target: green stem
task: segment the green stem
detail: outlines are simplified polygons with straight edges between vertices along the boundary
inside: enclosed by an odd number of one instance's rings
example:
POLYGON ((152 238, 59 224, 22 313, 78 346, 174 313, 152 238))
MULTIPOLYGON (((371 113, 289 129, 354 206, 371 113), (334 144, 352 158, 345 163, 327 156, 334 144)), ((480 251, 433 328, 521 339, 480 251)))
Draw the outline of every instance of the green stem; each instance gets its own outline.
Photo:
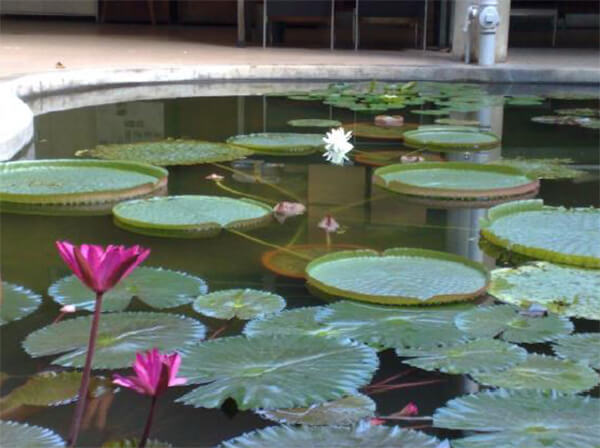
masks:
POLYGON ((254 242, 262 245, 280 250, 289 254, 308 261, 312 261, 312 258, 303 255, 296 252, 285 247, 273 244, 260 239, 249 235, 231 228, 225 228, 225 230, 254 242))
POLYGON ((142 437, 138 446, 138 448, 145 448, 148 439, 154 416, 157 400, 158 395, 152 395, 152 401, 150 411, 148 416, 142 437))
POLYGON ((74 447, 77 441, 86 404, 91 373, 91 368, 94 355, 102 304, 103 293, 96 293, 95 309, 91 326, 85 363, 78 395, 78 400, 69 434, 68 447, 74 447))
POLYGON ((266 198, 259 196, 246 193, 236 190, 223 184, 222 181, 215 181, 216 185, 223 190, 233 194, 242 196, 268 203, 275 204, 276 204, 276 201, 266 198))

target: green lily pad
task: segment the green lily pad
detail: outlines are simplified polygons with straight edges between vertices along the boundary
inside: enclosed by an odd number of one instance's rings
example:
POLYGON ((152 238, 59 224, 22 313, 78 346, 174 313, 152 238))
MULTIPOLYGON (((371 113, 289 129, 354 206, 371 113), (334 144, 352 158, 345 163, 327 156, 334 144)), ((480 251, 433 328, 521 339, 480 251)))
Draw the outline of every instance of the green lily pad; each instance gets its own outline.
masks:
MULTIPOLYGON (((130 367, 134 360, 136 353, 154 348, 167 352, 181 349, 202 339, 205 334, 205 326, 197 320, 173 314, 136 312, 110 313, 101 317, 99 324, 97 343, 93 361, 93 369, 113 369, 130 367)), ((83 367, 86 354, 92 315, 62 321, 56 324, 52 324, 29 334, 22 344, 27 353, 33 357, 48 356, 62 354, 51 363, 67 367, 83 367)))
POLYGON ((434 427, 474 432, 464 438, 452 440, 452 446, 456 448, 590 448, 597 446, 600 435, 600 428, 596 421, 600 411, 600 399, 587 397, 541 393, 533 391, 513 391, 500 390, 483 392, 450 400, 445 407, 437 409, 434 415, 434 427))
POLYGON ((566 126, 581 126, 586 123, 592 121, 592 119, 588 117, 584 117, 569 115, 548 115, 544 116, 536 116, 531 118, 531 121, 536 123, 553 125, 566 126))
POLYGON ((183 353, 183 359, 180 372, 191 384, 202 384, 176 401, 197 407, 215 408, 220 406, 227 398, 233 398, 241 410, 258 408, 273 409, 303 407, 357 393, 357 389, 368 383, 379 364, 376 351, 364 345, 347 340, 323 338, 314 336, 258 336, 254 337, 236 336, 212 340, 187 348, 183 353))
POLYGON ((2 289, 2 293, 0 297, 0 326, 20 319, 34 312, 39 307, 42 302, 42 297, 30 290, 18 285, 5 282, 0 283, 2 289))
POLYGON ((449 108, 445 108, 443 109, 426 109, 422 110, 418 109, 411 110, 410 113, 418 115, 431 116, 443 116, 448 115, 450 114, 450 110, 449 108))
POLYGON ((19 207, 33 204, 60 205, 68 204, 72 205, 111 202, 146 195, 166 186, 168 172, 162 168, 136 162, 116 161, 55 159, 57 160, 41 160, 10 162, 3 163, 0 172, 0 208, 12 210, 19 207))
POLYGON ((284 156, 289 154, 290 156, 311 154, 324 147, 323 134, 291 133, 255 133, 253 134, 241 135, 233 136, 227 139, 227 143, 233 144, 247 148, 259 153, 284 156))
POLYGON ((248 228, 257 227, 272 221, 272 208, 268 205, 254 200, 212 196, 187 195, 185 196, 172 196, 123 202, 113 208, 113 213, 116 225, 126 230, 147 235, 163 237, 196 238, 217 236, 223 228, 248 228))
POLYGON ((332 401, 314 405, 310 407, 269 410, 262 410, 256 411, 259 415, 267 419, 283 424, 319 426, 348 426, 356 423, 363 419, 373 417, 375 412, 376 406, 375 402, 368 396, 361 394, 356 394, 332 401))
POLYGON ((340 337, 347 337, 367 344, 385 348, 421 348, 426 349, 451 344, 465 340, 468 336, 457 328, 454 323, 455 315, 469 308, 465 305, 455 306, 443 306, 422 308, 416 307, 390 307, 358 303, 349 301, 339 301, 327 307, 315 315, 315 320, 326 326, 328 333, 340 337))
POLYGON ((527 98, 522 98, 515 97, 511 98, 507 98, 505 102, 506 105, 513 106, 542 106, 543 104, 543 98, 541 101, 539 100, 527 98))
POLYGON ((424 370, 433 371, 438 370, 445 373, 456 374, 463 374, 507 368, 525 360, 527 356, 527 351, 515 345, 492 339, 480 339, 443 347, 434 347, 427 349, 395 349, 398 356, 412 358, 404 361, 404 363, 424 370))
POLYGON ((65 443, 61 437, 49 429, 36 426, 32 426, 11 421, 0 421, 0 446, 8 448, 14 447, 25 448, 41 448, 64 447, 65 443))
POLYGON ((456 326, 466 333, 474 337, 499 337, 507 341, 518 343, 530 343, 550 341, 572 332, 574 327, 568 318, 551 314, 543 317, 530 317, 519 313, 519 309, 509 305, 500 305, 498 306, 482 306, 457 315, 455 322, 456 326))
POLYGON ((519 196, 536 191, 539 187, 539 181, 512 167, 505 167, 465 162, 425 162, 416 164, 395 164, 376 169, 373 178, 376 185, 391 191, 412 196, 476 200, 502 197, 519 196))
MULTIPOLYGON (((411 157, 413 151, 405 150, 392 150, 388 151, 373 151, 357 153, 354 156, 354 160, 365 165, 373 166, 377 167, 389 165, 396 163, 402 163, 402 156, 406 156, 411 157)), ((421 157, 426 161, 438 161, 440 162, 444 160, 439 154, 421 152, 413 156, 417 157, 421 157)))
POLYGON ((372 123, 346 123, 343 128, 347 131, 352 131, 355 137, 359 137, 375 139, 394 140, 402 140, 404 133, 417 128, 419 124, 413 123, 406 123, 402 126, 385 127, 376 125, 372 123))
POLYGON ((554 264, 546 262, 537 262, 513 268, 495 269, 492 273, 492 281, 488 292, 500 301, 510 303, 525 308, 535 304, 541 305, 554 313, 587 319, 600 320, 600 270, 586 269, 554 264))
POLYGON ((235 317, 239 319, 252 319, 259 316, 278 312, 282 310, 286 304, 284 298, 276 294, 264 291, 249 289, 231 289, 213 292, 209 294, 198 297, 193 303, 193 307, 196 312, 211 317, 222 319, 231 319, 235 317))
POLYGON ((559 91, 557 92, 552 92, 545 95, 547 98, 559 100, 568 100, 572 101, 577 100, 585 100, 583 101, 597 100, 599 99, 598 94, 587 93, 569 92, 559 91))
POLYGON ((480 121, 476 120, 457 119, 453 118, 438 118, 433 121, 437 124, 443 125, 460 126, 471 126, 476 127, 480 125, 480 121))
MULTIPOLYGON (((208 288, 203 279, 185 273, 159 268, 141 266, 103 295, 102 312, 124 311, 128 306, 134 296, 148 306, 159 309, 172 308, 190 303, 199 295, 206 294, 208 288)), ((95 294, 82 284, 76 276, 70 275, 56 282, 49 288, 48 293, 54 300, 62 305, 75 305, 77 309, 82 309, 93 312, 95 308, 95 294)))
POLYGON ((254 153, 250 150, 222 143, 195 140, 175 139, 168 139, 163 141, 118 144, 100 145, 93 149, 88 149, 77 151, 76 156, 85 156, 113 160, 127 160, 143 162, 158 166, 189 165, 229 161, 244 158, 254 153))
POLYGON ((370 250, 345 251, 323 256, 309 263, 306 269, 308 282, 316 288, 332 295, 364 301, 387 304, 427 304, 444 303, 471 299, 480 295, 486 290, 489 276, 485 268, 481 265, 459 256, 441 252, 419 249, 397 248, 387 250, 381 254, 370 250))
POLYGON ((317 316, 325 311, 326 307, 313 307, 304 307, 286 310, 276 314, 264 316, 253 320, 247 323, 244 329, 244 334, 251 337, 259 335, 304 335, 339 338, 346 337, 343 329, 336 329, 317 320, 317 316))
POLYGON ((543 200, 521 200, 495 206, 488 211, 488 217, 480 220, 482 235, 494 244, 533 258, 585 267, 600 268, 600 209, 588 208, 566 209, 562 207, 543 206, 543 200))
POLYGON ((386 448, 399 447, 422 448, 436 448, 440 442, 435 438, 420 432, 404 429, 397 426, 390 427, 386 426, 375 426, 364 423, 351 428, 343 427, 327 427, 303 426, 299 427, 287 426, 274 426, 254 431, 222 443, 219 448, 346 448, 386 448))
POLYGON ((580 177, 586 173, 583 171, 577 170, 569 167, 568 164, 572 162, 570 159, 534 159, 517 158, 515 159, 503 159, 492 162, 493 165, 497 165, 515 168, 523 172, 527 175, 531 177, 543 179, 563 179, 580 177))
POLYGON ((600 109, 594 108, 571 108, 567 109, 559 109, 555 110, 555 113, 562 115, 580 116, 587 117, 600 117, 600 109))
POLYGON ((342 125, 340 121, 328 119, 293 119, 295 120, 290 120, 286 123, 293 127, 312 127, 329 128, 338 127, 342 125))
POLYGON ((561 358, 586 364, 596 369, 600 369, 600 333, 579 333, 561 337, 556 340, 553 349, 556 355, 561 358))
POLYGON ((407 146, 415 148, 425 148, 429 150, 442 152, 463 151, 477 151, 495 148, 500 145, 500 138, 493 133, 480 131, 477 128, 469 129, 465 127, 461 129, 454 127, 449 127, 445 130, 443 126, 437 126, 435 127, 425 128, 407 132, 404 135, 404 141, 407 146))
POLYGON ((558 358, 536 354, 529 354, 526 360, 507 369, 496 371, 475 373, 471 375, 476 382, 490 386, 511 389, 534 389, 542 391, 554 391, 574 394, 592 389, 600 382, 600 378, 594 370, 587 366, 558 358))
POLYGON ((581 121, 580 126, 584 128, 593 129, 600 129, 600 119, 595 119, 589 118, 591 119, 583 120, 581 121))

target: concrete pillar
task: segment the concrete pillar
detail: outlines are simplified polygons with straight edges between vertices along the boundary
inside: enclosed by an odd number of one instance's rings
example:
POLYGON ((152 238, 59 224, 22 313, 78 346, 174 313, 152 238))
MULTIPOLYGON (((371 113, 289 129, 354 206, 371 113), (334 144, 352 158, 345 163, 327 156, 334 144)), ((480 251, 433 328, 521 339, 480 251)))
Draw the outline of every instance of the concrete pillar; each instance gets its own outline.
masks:
MULTIPOLYGON (((478 5, 478 0, 454 0, 452 7, 452 36, 452 53, 455 58, 459 60, 464 60, 465 52, 465 35, 463 28, 468 7, 473 4, 478 5)), ((496 36, 496 62, 505 62, 507 59, 508 35, 510 16, 510 0, 498 0, 498 11, 501 19, 496 36)), ((471 62, 476 62, 479 45, 479 38, 477 20, 474 20, 471 26, 471 62)))

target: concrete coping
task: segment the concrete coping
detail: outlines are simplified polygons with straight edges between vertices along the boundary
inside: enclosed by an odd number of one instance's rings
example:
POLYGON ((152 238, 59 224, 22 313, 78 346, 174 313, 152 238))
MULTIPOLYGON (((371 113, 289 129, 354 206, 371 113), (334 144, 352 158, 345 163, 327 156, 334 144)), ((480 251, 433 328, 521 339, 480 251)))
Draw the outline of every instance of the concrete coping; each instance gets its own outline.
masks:
POLYGON ((600 70, 565 67, 549 68, 533 66, 498 65, 493 67, 457 64, 419 66, 389 65, 354 66, 312 65, 193 65, 160 67, 63 70, 17 76, 0 81, 0 160, 10 160, 33 138, 33 119, 35 115, 66 109, 118 102, 173 97, 217 95, 241 95, 260 94, 275 90, 293 90, 301 82, 304 89, 321 83, 341 80, 360 81, 376 79, 381 80, 424 80, 522 84, 527 83, 547 84, 551 83, 587 85, 595 89, 600 82, 600 70))

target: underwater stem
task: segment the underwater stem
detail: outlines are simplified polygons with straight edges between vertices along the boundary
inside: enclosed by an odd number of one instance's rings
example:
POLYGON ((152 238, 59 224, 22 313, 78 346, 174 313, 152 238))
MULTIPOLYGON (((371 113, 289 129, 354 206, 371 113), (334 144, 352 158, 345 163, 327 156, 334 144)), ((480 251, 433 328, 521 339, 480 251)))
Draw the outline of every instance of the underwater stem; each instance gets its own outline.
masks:
POLYGON ((276 201, 266 198, 259 196, 246 193, 234 189, 225 185, 220 181, 215 181, 216 185, 223 190, 233 194, 242 196, 268 203, 276 204, 276 201))
POLYGON ((258 238, 253 237, 249 235, 230 228, 226 228, 226 230, 237 235, 259 244, 269 247, 277 249, 297 257, 304 259, 308 261, 312 261, 312 258, 303 255, 296 252, 285 247, 270 243, 267 242, 258 238))
POLYGON ((91 369, 97 337, 99 322, 101 313, 103 293, 96 293, 96 297, 94 313, 91 327, 84 368, 82 374, 82 378, 78 396, 78 400, 75 411, 69 434, 68 447, 74 447, 77 441, 84 412, 87 399, 88 389, 90 381, 91 369))
POLYGON ((140 448, 145 448, 148 439, 154 416, 158 396, 157 394, 152 396, 152 401, 150 411, 148 415, 143 434, 138 446, 140 448))

